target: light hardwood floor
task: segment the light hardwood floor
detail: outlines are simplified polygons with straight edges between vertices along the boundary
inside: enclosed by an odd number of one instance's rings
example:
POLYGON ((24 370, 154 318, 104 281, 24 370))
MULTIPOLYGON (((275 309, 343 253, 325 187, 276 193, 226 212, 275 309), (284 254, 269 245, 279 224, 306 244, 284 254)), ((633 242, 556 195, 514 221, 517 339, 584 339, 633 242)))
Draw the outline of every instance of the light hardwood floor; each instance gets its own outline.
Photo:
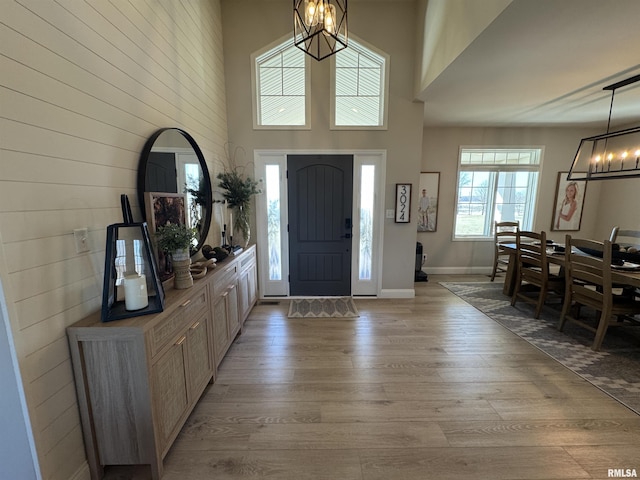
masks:
MULTIPOLYGON (((275 305, 257 304, 221 367, 217 382, 208 388, 165 460, 165 480, 228 480, 263 479, 294 480, 389 480, 464 479, 485 480, 609 478, 609 469, 635 469, 640 476, 640 417, 441 287, 437 281, 488 281, 486 276, 430 276, 430 282, 416 284, 416 298, 399 300, 357 299, 359 319, 287 319, 287 301, 275 305)), ((145 469, 134 470, 118 468, 109 470, 106 479, 148 479, 145 469)))

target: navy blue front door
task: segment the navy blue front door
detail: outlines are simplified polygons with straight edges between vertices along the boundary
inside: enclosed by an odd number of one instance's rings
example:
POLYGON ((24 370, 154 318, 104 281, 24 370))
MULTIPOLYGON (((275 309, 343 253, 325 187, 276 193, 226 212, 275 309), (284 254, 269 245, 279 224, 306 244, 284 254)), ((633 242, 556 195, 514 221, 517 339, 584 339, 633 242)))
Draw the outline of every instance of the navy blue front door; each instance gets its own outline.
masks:
POLYGON ((288 155, 288 200, 289 226, 290 296, 347 296, 351 294, 351 256, 353 155, 288 155))

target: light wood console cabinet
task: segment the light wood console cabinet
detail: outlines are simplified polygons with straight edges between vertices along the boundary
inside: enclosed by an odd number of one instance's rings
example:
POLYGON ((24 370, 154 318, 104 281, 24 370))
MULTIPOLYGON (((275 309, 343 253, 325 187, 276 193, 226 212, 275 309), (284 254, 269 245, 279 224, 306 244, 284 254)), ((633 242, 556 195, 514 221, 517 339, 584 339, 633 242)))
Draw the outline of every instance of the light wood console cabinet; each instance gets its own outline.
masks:
POLYGON ((239 297, 238 302, 240 313, 241 322, 242 324, 249 314, 251 309, 257 300, 257 264, 255 255, 249 255, 240 259, 238 263, 238 293, 239 297))
POLYGON ((163 469, 163 459, 207 385, 215 380, 216 370, 257 299, 255 246, 222 262, 203 279, 195 280, 192 288, 181 290, 167 289, 164 311, 158 314, 137 317, 101 324, 100 311, 67 328, 86 448, 92 479, 102 479, 104 465, 150 464, 153 480, 161 479, 163 469))
POLYGON ((215 298, 213 303, 214 323, 214 334, 216 358, 216 368, 219 366, 225 355, 240 329, 240 319, 238 313, 238 298, 237 294, 238 270, 238 261, 232 264, 224 267, 219 276, 217 282, 213 285, 215 298))

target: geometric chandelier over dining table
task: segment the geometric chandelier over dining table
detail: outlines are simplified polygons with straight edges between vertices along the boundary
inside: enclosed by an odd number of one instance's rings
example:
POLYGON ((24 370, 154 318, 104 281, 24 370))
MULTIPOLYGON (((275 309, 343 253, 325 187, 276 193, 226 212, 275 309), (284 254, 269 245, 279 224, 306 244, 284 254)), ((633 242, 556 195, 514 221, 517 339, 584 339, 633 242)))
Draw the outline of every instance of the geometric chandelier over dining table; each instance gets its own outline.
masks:
POLYGON ((582 139, 571 166, 567 180, 597 180, 627 178, 640 176, 640 126, 613 132, 609 132, 610 128, 614 97, 616 90, 640 81, 640 74, 602 88, 612 92, 606 133, 582 139))
POLYGON ((294 44, 303 51, 317 60, 321 60, 347 47, 348 42, 347 19, 347 0, 293 0, 294 30, 294 44))

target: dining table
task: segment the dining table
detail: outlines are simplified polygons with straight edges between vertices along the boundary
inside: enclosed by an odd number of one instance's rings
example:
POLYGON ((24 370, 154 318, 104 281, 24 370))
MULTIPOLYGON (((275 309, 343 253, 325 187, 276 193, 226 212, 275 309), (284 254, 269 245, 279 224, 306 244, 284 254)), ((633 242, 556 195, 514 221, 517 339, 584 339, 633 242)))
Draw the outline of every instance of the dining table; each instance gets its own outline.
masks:
MULTIPOLYGON (((513 295, 517 280, 516 273, 517 275, 517 246, 515 242, 508 244, 501 244, 505 252, 509 254, 509 259, 503 287, 503 293, 510 297, 513 295)), ((623 269, 612 264, 612 282, 617 286, 629 286, 635 288, 640 288, 640 268, 635 268, 623 269)), ((546 257, 549 264, 559 266, 560 270, 564 269, 566 264, 564 244, 548 244, 546 257)))

